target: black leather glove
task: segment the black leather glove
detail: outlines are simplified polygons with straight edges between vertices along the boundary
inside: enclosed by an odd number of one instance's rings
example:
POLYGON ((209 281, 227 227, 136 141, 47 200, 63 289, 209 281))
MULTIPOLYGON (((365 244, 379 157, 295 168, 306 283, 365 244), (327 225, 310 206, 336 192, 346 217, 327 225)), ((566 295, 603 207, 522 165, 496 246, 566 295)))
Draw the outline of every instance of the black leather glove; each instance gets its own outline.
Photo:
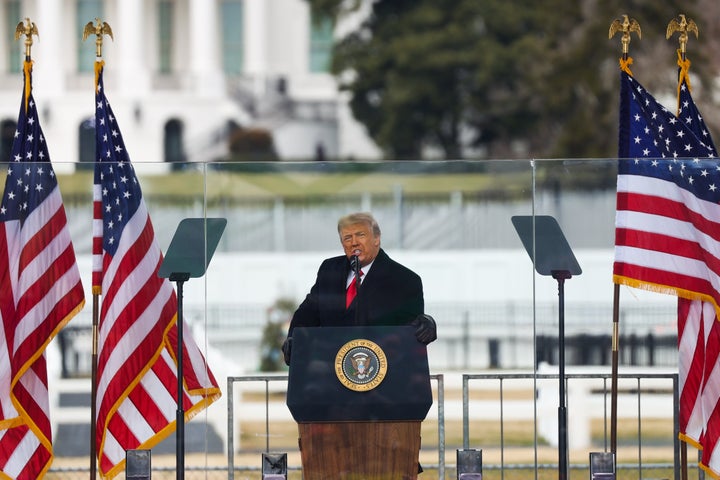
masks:
POLYGON ((285 363, 289 366, 290 365, 291 355, 292 337, 288 337, 283 343, 281 349, 283 353, 285 363))
POLYGON ((426 345, 437 339, 437 330, 436 323, 430 315, 422 314, 416 317, 410 324, 415 327, 415 335, 418 341, 426 345))

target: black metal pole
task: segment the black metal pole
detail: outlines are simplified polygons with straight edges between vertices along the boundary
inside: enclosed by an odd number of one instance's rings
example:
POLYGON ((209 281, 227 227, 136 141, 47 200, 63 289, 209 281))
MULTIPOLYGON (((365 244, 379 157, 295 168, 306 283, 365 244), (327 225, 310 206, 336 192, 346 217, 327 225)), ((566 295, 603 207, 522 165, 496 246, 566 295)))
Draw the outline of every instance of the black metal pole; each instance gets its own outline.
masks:
POLYGON ((567 424, 567 414, 565 388, 565 358, 564 325, 564 281, 572 277, 568 271, 558 271, 553 273, 553 277, 558 281, 559 311, 558 310, 559 323, 559 346, 558 350, 559 384, 558 430, 558 445, 559 465, 558 480, 568 480, 568 457, 567 424))
POLYGON ((169 280, 177 282, 177 317, 176 321, 178 342, 177 347, 177 392, 176 431, 176 480, 184 480, 184 457, 185 453, 184 436, 184 417, 183 394, 183 328, 184 324, 183 319, 183 283, 189 279, 189 274, 183 273, 172 273, 169 280))
POLYGON ((619 350, 619 304, 620 286, 615 283, 613 297, 613 325, 612 348, 611 392, 611 444, 610 451, 617 456, 617 411, 618 389, 619 350))
POLYGON ((178 306, 176 323, 178 332, 177 363, 177 402, 176 425, 176 458, 177 456, 176 479, 181 480, 184 478, 184 418, 183 395, 183 333, 182 308, 183 282, 178 280, 177 285, 178 306))
POLYGON ((97 400, 97 381, 98 341, 99 313, 99 302, 100 304, 99 294, 93 293, 92 316, 92 354, 91 377, 91 409, 90 448, 90 480, 96 480, 97 476, 97 451, 96 434, 97 422, 96 418, 97 410, 96 404, 97 400))

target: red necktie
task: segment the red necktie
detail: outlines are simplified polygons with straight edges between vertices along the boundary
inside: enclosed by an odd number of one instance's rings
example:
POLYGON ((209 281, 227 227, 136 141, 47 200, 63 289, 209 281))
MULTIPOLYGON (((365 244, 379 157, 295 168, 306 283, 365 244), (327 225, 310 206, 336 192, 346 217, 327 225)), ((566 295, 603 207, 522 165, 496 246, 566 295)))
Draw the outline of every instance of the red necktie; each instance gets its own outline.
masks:
MULTIPOLYGON (((359 279, 356 275, 348 287, 346 291, 346 309, 349 307, 357 294, 357 283, 359 279)), ((364 272, 360 271, 360 276, 361 278, 364 272)))

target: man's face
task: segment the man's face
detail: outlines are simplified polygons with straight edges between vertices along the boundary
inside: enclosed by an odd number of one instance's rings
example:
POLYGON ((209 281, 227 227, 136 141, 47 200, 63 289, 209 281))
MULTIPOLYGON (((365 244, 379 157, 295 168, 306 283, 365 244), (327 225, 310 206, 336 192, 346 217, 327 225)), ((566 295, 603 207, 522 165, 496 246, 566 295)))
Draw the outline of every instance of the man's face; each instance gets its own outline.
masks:
POLYGON ((361 223, 357 223, 341 229, 340 234, 341 241, 345 254, 349 258, 353 255, 358 255, 360 266, 365 266, 374 260, 378 253, 380 248, 380 236, 374 236, 371 226, 361 223))

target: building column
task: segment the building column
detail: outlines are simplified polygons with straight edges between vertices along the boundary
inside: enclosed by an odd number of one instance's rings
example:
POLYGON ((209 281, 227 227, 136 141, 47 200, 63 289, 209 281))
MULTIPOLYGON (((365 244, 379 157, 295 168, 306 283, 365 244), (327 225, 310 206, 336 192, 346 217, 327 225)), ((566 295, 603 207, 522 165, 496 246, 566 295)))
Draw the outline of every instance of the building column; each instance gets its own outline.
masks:
MULTIPOLYGON (((117 55, 117 73, 118 83, 117 87, 126 97, 140 97, 149 92, 151 83, 151 55, 146 47, 148 40, 143 26, 145 21, 145 13, 143 7, 143 0, 124 0, 117 5, 117 13, 118 25, 111 25, 114 32, 115 40, 113 48, 117 55)), ((157 35, 156 30, 151 29, 148 35, 157 35)), ((111 40, 107 38, 105 45, 111 40)))
POLYGON ((194 92, 202 97, 220 96, 225 94, 224 76, 222 70, 220 60, 221 56, 219 12, 217 0, 190 0, 189 5, 190 35, 190 72, 192 76, 192 84, 194 92))
MULTIPOLYGON (((42 93, 43 97, 50 98, 60 96, 65 90, 65 84, 68 66, 63 64, 63 59, 67 58, 60 49, 65 48, 62 29, 64 24, 57 19, 63 18, 62 11, 62 0, 37 0, 37 4, 34 10, 36 17, 31 19, 38 27, 39 37, 33 37, 33 43, 31 52, 33 60, 36 60, 33 67, 33 88, 42 93)), ((16 41, 23 45, 23 52, 25 37, 16 41)), ((26 19, 22 18, 23 24, 26 19)))
POLYGON ((267 17, 267 0, 245 0, 244 4, 244 20, 243 29, 245 32, 246 45, 245 46, 245 58, 244 71, 249 74, 254 75, 261 75, 267 73, 267 58, 268 58, 266 33, 267 17))

